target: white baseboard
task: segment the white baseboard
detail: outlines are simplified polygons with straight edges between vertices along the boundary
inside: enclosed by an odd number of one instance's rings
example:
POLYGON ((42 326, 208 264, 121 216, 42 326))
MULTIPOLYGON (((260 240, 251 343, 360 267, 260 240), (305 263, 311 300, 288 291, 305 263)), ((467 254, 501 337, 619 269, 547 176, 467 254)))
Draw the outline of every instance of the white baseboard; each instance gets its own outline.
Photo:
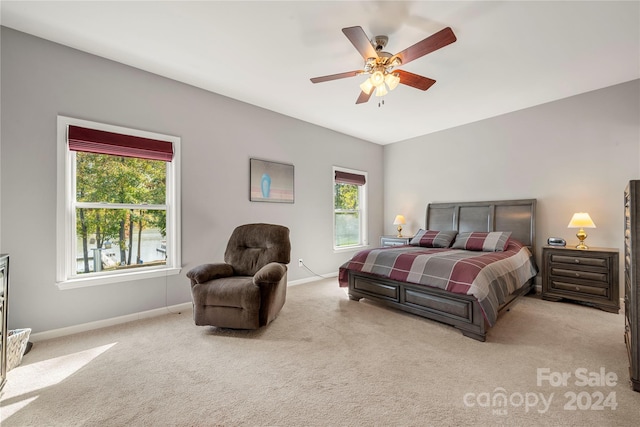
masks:
MULTIPOLYGON (((167 307, 155 309, 107 319, 46 331, 30 334, 30 341, 35 342, 56 338, 97 329, 129 322, 158 316, 170 313, 175 313, 189 310, 192 311, 192 303, 188 302, 167 307)), ((321 276, 313 276, 308 278, 300 279, 288 282, 288 286, 294 286, 302 284, 330 278, 337 277, 338 272, 328 274, 321 276)))
POLYGON ((33 342, 41 341, 88 331, 129 322, 158 316, 171 313, 175 313, 185 311, 191 311, 193 303, 189 302, 132 314, 82 324, 31 334, 29 340, 33 342))
POLYGON ((331 278, 339 276, 338 275, 337 271, 333 273, 325 274, 321 276, 313 276, 308 278, 300 279, 292 281, 288 281, 287 285, 290 286, 294 286, 306 283, 322 280, 331 278))

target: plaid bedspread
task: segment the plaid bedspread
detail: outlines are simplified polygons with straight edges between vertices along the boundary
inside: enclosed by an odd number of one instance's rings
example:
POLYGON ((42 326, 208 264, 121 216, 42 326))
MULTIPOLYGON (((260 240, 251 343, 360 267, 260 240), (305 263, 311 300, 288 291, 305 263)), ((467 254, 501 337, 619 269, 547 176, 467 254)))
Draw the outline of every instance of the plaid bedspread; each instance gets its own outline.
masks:
POLYGON ((507 296, 523 286, 531 278, 538 273, 530 251, 519 242, 511 240, 504 252, 482 252, 453 249, 431 248, 412 246, 401 246, 381 248, 360 251, 339 268, 339 282, 341 287, 348 287, 348 270, 367 273, 395 280, 434 287, 460 294, 472 295, 476 297, 490 326, 496 322, 499 306, 505 302, 507 296))

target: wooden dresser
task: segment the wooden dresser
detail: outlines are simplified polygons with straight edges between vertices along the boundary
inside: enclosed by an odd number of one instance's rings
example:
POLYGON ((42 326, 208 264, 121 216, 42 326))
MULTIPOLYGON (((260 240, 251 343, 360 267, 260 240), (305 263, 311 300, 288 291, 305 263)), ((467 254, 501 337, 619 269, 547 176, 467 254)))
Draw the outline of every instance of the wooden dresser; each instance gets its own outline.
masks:
POLYGON ((590 248, 586 250, 581 250, 571 247, 557 247, 545 246, 542 253, 543 269, 542 299, 556 301, 563 299, 578 301, 603 310, 615 313, 619 313, 619 250, 609 248, 590 248))
POLYGON ((624 194, 624 298, 625 330, 624 337, 628 353, 629 363, 629 371, 632 389, 640 393, 640 297, 639 293, 640 285, 640 181, 634 180, 629 182, 624 194))
POLYGON ((7 324, 8 318, 8 288, 9 266, 9 256, 6 254, 0 254, 0 338, 0 391, 6 383, 7 370, 7 360, 8 332, 7 324))

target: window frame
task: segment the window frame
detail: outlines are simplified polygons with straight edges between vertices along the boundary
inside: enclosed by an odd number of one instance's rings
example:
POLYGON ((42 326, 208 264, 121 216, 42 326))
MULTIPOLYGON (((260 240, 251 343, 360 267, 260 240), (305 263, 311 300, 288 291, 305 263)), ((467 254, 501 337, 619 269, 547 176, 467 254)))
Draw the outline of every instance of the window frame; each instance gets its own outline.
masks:
POLYGON ((132 281, 179 274, 181 270, 181 208, 180 189, 180 145, 181 139, 177 137, 63 116, 57 116, 57 190, 56 249, 56 286, 60 289, 71 289, 99 285, 132 281), (67 142, 67 129, 69 124, 98 130, 172 142, 174 159, 167 163, 166 188, 166 238, 167 256, 165 265, 96 273, 88 273, 80 275, 73 271, 75 263, 70 260, 75 260, 75 244, 76 208, 79 203, 75 201, 75 151, 69 150, 67 142))
POLYGON ((334 252, 340 252, 354 250, 369 246, 368 235, 368 180, 368 173, 364 171, 341 167, 337 166, 333 166, 332 171, 332 225, 333 223, 332 243, 334 252), (361 175, 365 177, 365 184, 359 186, 360 226, 360 243, 354 245, 342 246, 336 246, 336 223, 335 190, 336 178, 335 180, 336 171, 361 175))

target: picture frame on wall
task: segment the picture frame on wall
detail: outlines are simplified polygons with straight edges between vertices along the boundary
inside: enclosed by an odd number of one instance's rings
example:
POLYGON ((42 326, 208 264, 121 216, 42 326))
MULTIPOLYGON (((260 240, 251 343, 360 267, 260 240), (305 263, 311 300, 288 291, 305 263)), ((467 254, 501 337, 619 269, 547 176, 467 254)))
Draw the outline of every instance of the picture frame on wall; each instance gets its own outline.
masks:
POLYGON ((294 203, 294 165, 290 164, 252 158, 250 160, 250 201, 255 202, 290 203, 294 203))

